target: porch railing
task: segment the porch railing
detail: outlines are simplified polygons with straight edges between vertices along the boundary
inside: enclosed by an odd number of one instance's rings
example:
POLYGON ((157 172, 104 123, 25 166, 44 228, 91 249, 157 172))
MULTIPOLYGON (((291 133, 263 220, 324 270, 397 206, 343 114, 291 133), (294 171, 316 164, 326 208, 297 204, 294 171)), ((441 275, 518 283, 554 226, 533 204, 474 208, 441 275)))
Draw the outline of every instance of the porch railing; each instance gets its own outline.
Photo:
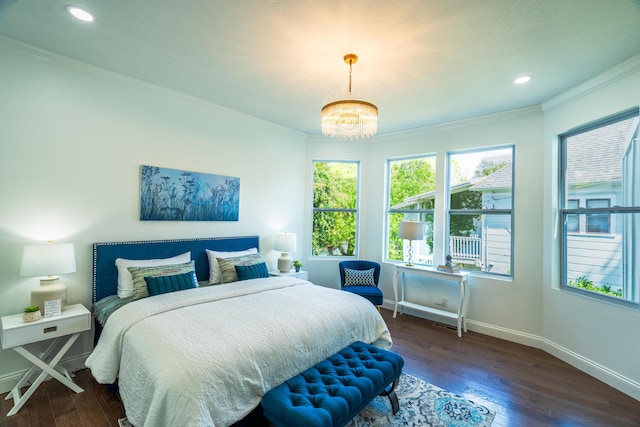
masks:
POLYGON ((454 236, 449 236, 449 253, 454 260, 477 260, 481 258, 481 238, 476 235, 472 235, 468 237, 454 236))

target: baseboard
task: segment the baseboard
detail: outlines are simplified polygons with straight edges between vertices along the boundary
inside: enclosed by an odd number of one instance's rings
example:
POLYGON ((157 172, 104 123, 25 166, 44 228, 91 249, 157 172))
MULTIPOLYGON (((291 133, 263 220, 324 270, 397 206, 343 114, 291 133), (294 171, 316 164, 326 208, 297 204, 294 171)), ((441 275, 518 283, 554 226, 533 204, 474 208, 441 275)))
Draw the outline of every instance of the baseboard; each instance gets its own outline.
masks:
MULTIPOLYGON (((28 370, 28 367, 27 369, 5 375, 0 378, 0 393, 10 392, 28 370)), ((85 368, 85 361, 91 353, 83 353, 85 354, 78 355, 61 360, 61 365, 66 368, 70 373, 85 368)))
MULTIPOLYGON (((475 332, 540 349, 626 394, 637 400, 640 400, 640 383, 624 376, 606 367, 549 340, 539 336, 472 320, 467 320, 467 329, 475 332)), ((420 312, 405 309, 406 314, 426 319, 451 324, 450 320, 420 312)), ((395 302, 385 300, 382 307, 393 310, 395 302)))
POLYGON ((547 352, 569 364, 630 396, 635 399, 640 401, 640 383, 630 379, 602 365, 584 357, 579 354, 572 351, 545 339, 542 349, 547 352))

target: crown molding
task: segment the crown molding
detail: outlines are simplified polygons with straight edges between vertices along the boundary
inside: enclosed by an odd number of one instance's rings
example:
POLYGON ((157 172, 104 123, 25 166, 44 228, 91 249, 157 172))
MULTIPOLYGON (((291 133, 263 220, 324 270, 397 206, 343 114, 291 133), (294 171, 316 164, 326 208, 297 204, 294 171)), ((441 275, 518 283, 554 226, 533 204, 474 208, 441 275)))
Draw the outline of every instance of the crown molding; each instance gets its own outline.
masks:
POLYGON ((640 71, 640 53, 618 65, 602 73, 597 76, 586 81, 542 103, 541 106, 543 112, 550 110, 585 96, 630 75, 640 71))

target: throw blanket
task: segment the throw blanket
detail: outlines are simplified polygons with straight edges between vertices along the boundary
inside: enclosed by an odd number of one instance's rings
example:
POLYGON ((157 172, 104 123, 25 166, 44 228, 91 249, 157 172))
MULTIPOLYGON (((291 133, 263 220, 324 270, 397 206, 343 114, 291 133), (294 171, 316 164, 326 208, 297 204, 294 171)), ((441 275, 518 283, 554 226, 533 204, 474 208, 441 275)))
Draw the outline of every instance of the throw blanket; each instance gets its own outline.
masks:
POLYGON ((391 347, 391 338, 385 322, 372 304, 358 295, 314 285, 306 281, 289 277, 274 277, 266 279, 255 279, 223 285, 198 288, 151 297, 129 303, 112 314, 105 326, 98 344, 86 363, 99 383, 113 383, 118 376, 121 395, 129 421, 137 427, 150 426, 227 426, 241 419, 257 406, 265 392, 340 350, 358 339, 386 349, 391 347))

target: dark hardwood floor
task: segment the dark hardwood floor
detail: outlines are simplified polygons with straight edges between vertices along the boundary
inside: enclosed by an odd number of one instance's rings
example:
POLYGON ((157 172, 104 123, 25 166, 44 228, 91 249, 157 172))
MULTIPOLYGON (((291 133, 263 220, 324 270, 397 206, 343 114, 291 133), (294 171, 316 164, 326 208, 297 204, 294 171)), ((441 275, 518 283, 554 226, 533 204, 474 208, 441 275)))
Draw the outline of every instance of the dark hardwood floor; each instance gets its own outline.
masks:
MULTIPOLYGON (((394 340, 393 350, 404 356, 406 372, 497 411, 492 427, 515 426, 519 427, 554 426, 601 426, 611 427, 640 426, 640 402, 587 375, 543 351, 468 331, 461 340, 454 330, 429 321, 406 315, 393 319, 391 311, 381 310, 394 340)), ((104 387, 95 383, 87 369, 76 372, 76 382, 86 390, 77 395, 53 379, 44 383, 18 413, 11 417, 5 416, 12 405, 12 400, 5 400, 6 394, 0 397, 0 427, 60 427, 117 426, 117 420, 124 416, 124 410, 118 398, 104 387)))

